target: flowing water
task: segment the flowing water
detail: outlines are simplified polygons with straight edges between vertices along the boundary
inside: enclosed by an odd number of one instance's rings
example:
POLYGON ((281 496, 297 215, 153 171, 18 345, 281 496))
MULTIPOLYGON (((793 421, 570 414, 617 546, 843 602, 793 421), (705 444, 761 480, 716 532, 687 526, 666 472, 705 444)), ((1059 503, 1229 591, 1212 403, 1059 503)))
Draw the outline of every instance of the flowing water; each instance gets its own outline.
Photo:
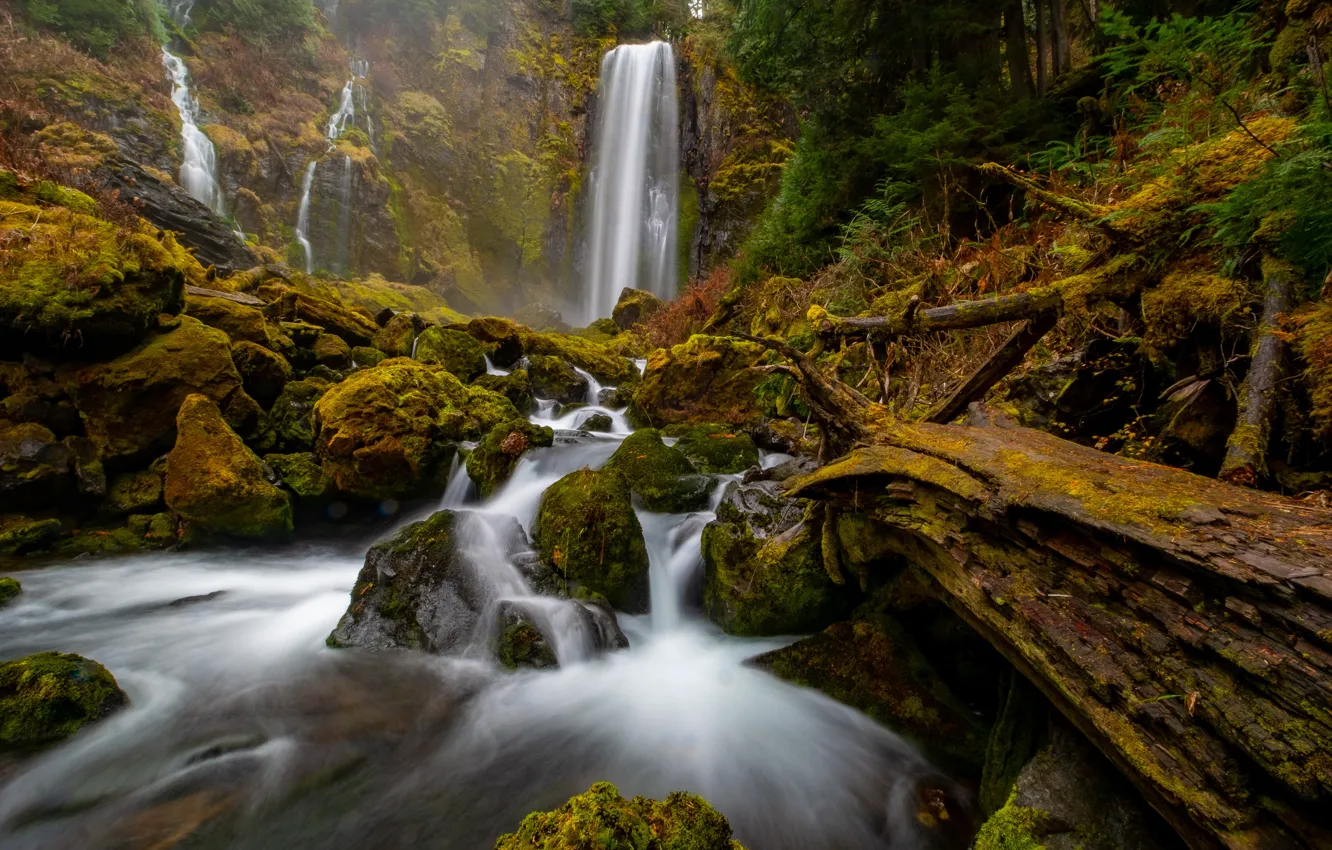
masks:
POLYGON ((673 299, 677 284, 678 183, 679 179, 678 103, 673 52, 668 42, 654 42, 644 45, 622 45, 608 52, 602 62, 597 121, 592 142, 591 197, 587 268, 579 309, 583 325, 610 315, 622 289, 627 286, 649 291, 666 301, 673 299))
MULTIPOLYGON (((181 121, 182 163, 179 173, 179 183, 186 192, 220 216, 225 215, 225 200, 218 181, 216 151, 211 141, 198 126, 200 110, 197 100, 191 92, 189 71, 182 59, 163 46, 162 61, 172 85, 171 97, 181 121)), ((176 0, 168 4, 167 11, 176 26, 183 28, 191 23, 190 15, 195 3, 176 0)))
MULTIPOLYGON (((572 470, 603 465, 630 430, 620 411, 586 407, 556 419, 553 404, 532 419, 561 428, 555 446, 527 453, 504 488, 477 504, 462 465, 455 462, 442 507, 461 511, 458 548, 487 589, 491 605, 519 604, 552 641, 560 669, 508 673, 485 653, 490 624, 454 657, 326 649, 323 640, 343 613, 370 538, 264 549, 165 554, 69 564, 24 573, 25 591, 0 619, 0 658, 51 649, 82 653, 106 663, 130 694, 131 706, 59 747, 18 765, 0 763, 0 848, 160 846, 208 821, 188 846, 252 848, 486 848, 531 810, 552 808, 600 779, 612 781, 625 793, 659 797, 678 788, 700 793, 729 817, 741 841, 760 850, 853 850, 926 847, 914 814, 920 783, 943 781, 911 747, 861 714, 748 666, 744 660, 784 641, 729 639, 703 620, 697 608, 702 532, 713 511, 674 515, 639 512, 651 560, 651 615, 619 618, 632 647, 599 654, 579 605, 533 592, 517 565, 529 554, 503 542, 515 522, 530 531, 544 489, 572 470), (598 410, 613 413, 613 434, 574 431, 579 417, 598 410)), ((591 380, 588 399, 600 399, 602 387, 591 380)), ((717 497, 733 476, 716 476, 717 497)))
MULTIPOLYGON (((357 83, 366 79, 369 73, 369 62, 362 59, 353 59, 351 63, 351 75, 340 94, 338 107, 331 115, 325 130, 327 145, 325 156, 333 151, 337 141, 348 130, 356 126, 358 99, 366 113, 365 117, 368 135, 373 140, 373 122, 368 113, 365 86, 357 83)), ((329 262, 329 270, 344 275, 350 271, 350 254, 352 209, 353 163, 350 156, 346 156, 338 186, 338 230, 335 242, 335 255, 329 262)), ((312 274, 316 266, 315 252, 310 235, 312 194, 321 157, 313 160, 308 164, 303 176, 295 233, 295 237, 302 250, 307 274, 312 274)))

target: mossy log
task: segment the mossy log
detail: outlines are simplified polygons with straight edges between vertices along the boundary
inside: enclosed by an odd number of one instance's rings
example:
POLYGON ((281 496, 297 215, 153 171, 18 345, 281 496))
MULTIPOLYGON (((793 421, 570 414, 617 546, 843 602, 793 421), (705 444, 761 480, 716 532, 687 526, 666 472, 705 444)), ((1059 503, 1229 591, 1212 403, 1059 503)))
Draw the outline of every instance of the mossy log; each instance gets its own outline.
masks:
POLYGON ((1228 440, 1220 477, 1233 484, 1256 486, 1267 473, 1266 455, 1272 424, 1278 405, 1278 392, 1285 360, 1285 343, 1280 334, 1279 324, 1282 315, 1291 311, 1298 271, 1289 264, 1269 258, 1263 262, 1263 275, 1266 288, 1261 323, 1254 335, 1249 370, 1240 387, 1237 423, 1228 440))
POLYGON ((872 404, 859 412, 866 444, 790 486, 789 495, 827 500, 835 509, 864 511, 895 529, 890 547, 931 574, 951 606, 998 649, 1131 780, 1193 848, 1327 847, 1332 828, 1332 512, 1304 503, 1233 486, 1178 470, 1115 457, 1039 432, 990 421, 959 425, 897 423, 872 404))

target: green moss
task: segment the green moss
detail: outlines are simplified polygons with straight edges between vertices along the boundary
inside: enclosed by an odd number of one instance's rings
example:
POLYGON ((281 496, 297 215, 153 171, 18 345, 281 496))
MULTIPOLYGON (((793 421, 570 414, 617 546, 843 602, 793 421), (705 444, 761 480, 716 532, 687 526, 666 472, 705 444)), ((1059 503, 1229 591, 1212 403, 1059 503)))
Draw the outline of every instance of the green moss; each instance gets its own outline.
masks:
POLYGON ((506 397, 520 413, 525 413, 533 409, 534 402, 532 390, 527 371, 517 368, 508 375, 482 375, 473 382, 474 386, 486 389, 506 397))
POLYGON ((559 666, 553 647, 536 626, 526 618, 512 617, 502 626, 496 649, 496 656, 502 666, 509 669, 524 667, 541 669, 559 666))
POLYGON ((274 449, 289 453, 312 450, 314 443, 313 413, 315 405, 331 385, 326 381, 315 378, 306 379, 287 383, 272 406, 266 419, 258 443, 263 450, 274 449))
POLYGON ((553 445, 554 433, 551 428, 534 425, 524 419, 516 419, 494 427, 467 457, 467 470, 470 477, 477 485, 479 494, 482 498, 488 498, 507 480, 524 453, 531 447, 548 447, 553 445))
POLYGON ((351 349, 351 357, 353 364, 357 367, 365 368, 374 366, 386 359, 386 355, 382 352, 375 348, 364 346, 358 346, 351 349))
POLYGON ((568 474, 547 489, 542 498, 534 527, 537 547, 543 561, 557 571, 571 584, 604 594, 617 609, 631 613, 645 613, 648 609, 648 557, 641 527, 633 509, 629 487, 623 476, 612 470, 595 471, 585 469, 568 474))
POLYGON ((409 313, 399 313, 391 318, 384 327, 379 330, 373 339, 374 347, 389 357, 406 357, 411 355, 418 332, 418 328, 422 320, 409 313))
POLYGON ((153 514, 131 514, 121 526, 87 526, 58 541, 54 547, 54 551, 65 557, 84 555, 99 555, 163 549, 177 542, 177 525, 169 513, 153 514))
POLYGON ((99 720, 127 703, 128 699, 109 672, 100 664, 77 655, 45 652, 0 664, 0 749, 24 749, 50 743, 70 736, 89 723, 99 720))
POLYGON ((168 456, 165 483, 165 496, 168 507, 193 527, 212 533, 240 537, 266 537, 291 533, 293 523, 288 495, 269 483, 262 464, 227 425, 216 405, 204 395, 191 395, 182 405, 178 416, 176 444, 168 456))
POLYGON ((1048 814, 1039 810, 1018 806, 1014 801, 1015 791, 1005 806, 990 817, 982 826, 973 846, 974 850, 1044 850, 1045 845, 1041 839, 1050 830, 1051 819, 1048 814))
POLYGON ((737 474, 759 465, 758 449, 749 435, 734 428, 714 424, 691 426, 675 425, 664 430, 667 435, 680 437, 674 447, 691 461, 699 472, 713 474, 737 474))
POLYGON ((55 519, 34 519, 20 515, 0 515, 0 555, 15 555, 42 548, 59 536, 62 528, 60 521, 55 519))
POLYGON ((988 739, 979 795, 982 810, 987 814, 992 814, 1004 806, 1014 792, 1018 776, 1039 750, 1048 719, 1044 702, 1034 687, 1015 671, 1011 671, 1003 702, 988 739))
POLYGON ((289 488, 295 495, 303 499, 321 499, 332 496, 334 492, 333 482, 325 475, 317 457, 312 452, 287 454, 268 454, 263 457, 263 461, 274 469, 282 484, 289 488))
POLYGON ((762 416, 754 390, 767 377, 750 369, 761 361, 765 353, 761 346, 728 338, 696 335, 686 342, 669 349, 659 349, 650 355, 640 384, 635 391, 629 410, 636 421, 660 427, 677 423, 705 422, 743 425, 757 422, 762 416))
POLYGON ((586 371, 603 384, 626 387, 639 381, 639 372, 633 363, 600 343, 570 335, 553 333, 541 334, 527 332, 519 334, 523 349, 529 355, 542 355, 559 358, 586 371))
POLYGON ((571 364, 555 356, 532 354, 527 357, 527 369, 528 379, 534 396, 545 399, 551 399, 564 404, 586 402, 589 385, 587 380, 577 372, 571 364))
POLYGON ((293 369, 285 357, 264 347, 248 341, 234 343, 232 350, 232 359, 241 378, 244 391, 266 408, 272 406, 292 377, 293 369))
POLYGON ((625 800, 613 784, 600 782, 554 811, 528 814, 515 833, 500 836, 494 850, 745 850, 734 840, 727 820, 704 800, 691 794, 676 791, 660 802, 638 797, 625 800))
POLYGON ((1296 331, 1296 347, 1306 368, 1305 377, 1309 385, 1311 407, 1312 431, 1322 439, 1332 439, 1332 299, 1324 299, 1302 309, 1295 317, 1296 331))
POLYGON ((481 388, 465 386, 449 372, 411 360, 396 358, 357 372, 333 387, 316 403, 314 412, 315 448, 326 472, 340 491, 370 499, 397 498, 418 492, 434 483, 437 463, 448 456, 451 445, 464 440, 479 440, 500 423, 518 418, 517 412, 506 398, 481 388))
POLYGON ((331 333, 319 334, 312 348, 317 364, 336 370, 342 370, 348 368, 351 363, 351 347, 341 337, 331 333))
POLYGON ((11 577, 0 577, 0 607, 4 607, 16 598, 23 591, 19 581, 11 577))
POLYGON ((146 470, 122 474, 113 479, 101 508, 102 512, 114 515, 124 515, 149 512, 162 504, 163 494, 163 478, 157 471, 146 470))
POLYGON ((432 326, 424 331, 416 341, 415 359, 424 363, 442 366, 466 384, 485 373, 485 351, 477 340, 463 331, 432 326))
POLYGON ((626 438, 605 465, 606 469, 618 472, 623 475, 633 492, 638 495, 646 510, 673 513, 704 509, 707 505, 711 482, 698 474, 688 458, 679 451, 664 444, 658 431, 654 429, 640 429, 626 438))

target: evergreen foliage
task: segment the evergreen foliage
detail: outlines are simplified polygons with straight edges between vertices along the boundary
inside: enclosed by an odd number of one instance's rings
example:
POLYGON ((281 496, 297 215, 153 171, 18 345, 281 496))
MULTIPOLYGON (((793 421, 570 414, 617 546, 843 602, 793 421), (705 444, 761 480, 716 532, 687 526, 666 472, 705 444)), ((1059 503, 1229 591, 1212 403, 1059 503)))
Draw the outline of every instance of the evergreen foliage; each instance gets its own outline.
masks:
POLYGON ((195 18, 206 25, 221 28, 233 28, 238 35, 251 44, 264 47, 275 46, 298 39, 315 27, 314 8, 310 0, 209 0, 204 8, 195 13, 195 18))
POLYGON ((160 38, 162 31, 159 6, 152 0, 22 0, 22 5, 32 20, 39 25, 59 31, 76 45, 101 58, 106 58, 112 49, 128 40, 151 35, 160 38))

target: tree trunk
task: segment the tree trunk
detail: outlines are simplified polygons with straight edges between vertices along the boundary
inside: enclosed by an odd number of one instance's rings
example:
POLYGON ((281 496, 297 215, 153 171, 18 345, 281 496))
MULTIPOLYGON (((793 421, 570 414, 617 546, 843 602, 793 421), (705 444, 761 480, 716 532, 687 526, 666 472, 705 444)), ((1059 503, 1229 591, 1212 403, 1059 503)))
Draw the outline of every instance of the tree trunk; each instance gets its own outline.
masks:
POLYGON ((994 645, 1131 780, 1193 848, 1327 848, 1332 834, 1332 512, 1308 504, 1228 485, 1174 469, 1117 458, 1043 433, 991 423, 975 426, 900 423, 881 415, 869 428, 872 443, 793 483, 789 494, 824 499, 840 510, 866 512, 879 523, 885 546, 930 573, 951 606, 994 645))
POLYGON ((1052 61, 1053 77, 1058 77, 1069 70, 1070 60, 1070 48, 1067 18, 1066 0, 1049 0, 1051 7, 1051 19, 1053 40, 1052 47, 1052 61))
POLYGON ((1051 311, 1032 318, 1015 331, 998 351, 983 364, 937 408, 926 417, 926 422, 947 423, 962 415, 973 401, 980 401, 991 388, 1023 361, 1027 353, 1055 325, 1058 318, 1057 312, 1051 311))
POLYGON ((1033 94, 1034 88, 1031 76, 1028 45, 1022 4, 1021 0, 1009 0, 1004 9, 1005 47, 1011 90, 1015 98, 1028 98, 1033 94))
POLYGON ((1240 388, 1237 423, 1227 442, 1227 452, 1219 475, 1222 479, 1235 484, 1254 486, 1267 475, 1266 457, 1273 419, 1277 410, 1278 392, 1285 356, 1285 344, 1278 334, 1280 317, 1292 308, 1298 272, 1288 264, 1268 258, 1262 263, 1266 292, 1260 327, 1255 332, 1249 370, 1240 388))
POLYGON ((1049 79, 1047 60, 1049 53, 1049 36, 1047 22, 1047 7, 1050 0, 1034 0, 1036 27, 1036 45, 1037 89, 1042 96, 1047 92, 1049 79))

